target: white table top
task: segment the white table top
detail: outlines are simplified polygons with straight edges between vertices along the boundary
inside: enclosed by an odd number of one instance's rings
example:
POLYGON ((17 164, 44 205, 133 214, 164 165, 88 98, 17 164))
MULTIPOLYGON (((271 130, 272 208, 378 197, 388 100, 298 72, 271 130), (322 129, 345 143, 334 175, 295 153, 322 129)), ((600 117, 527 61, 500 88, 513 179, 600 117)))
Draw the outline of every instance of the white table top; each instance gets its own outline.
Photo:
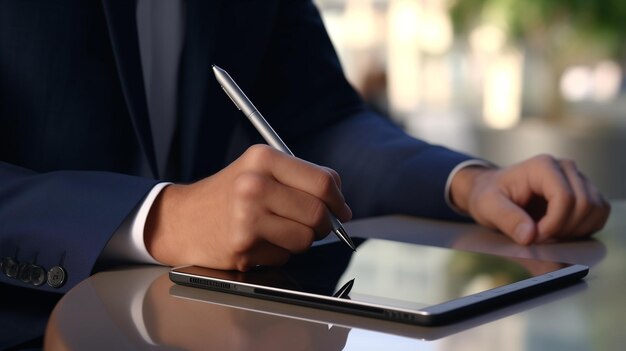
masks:
POLYGON ((168 267, 134 267, 96 274, 68 292, 55 308, 47 329, 45 343, 47 349, 74 350, 154 349, 276 350, 550 350, 619 350, 626 346, 626 235, 626 202, 614 202, 612 215, 605 229, 592 240, 525 247, 516 245, 501 235, 476 225, 441 222, 401 216, 381 217, 354 221, 345 225, 348 231, 363 237, 377 237, 466 250, 584 264, 591 267, 589 275, 580 283, 442 327, 420 327, 274 302, 174 285, 167 277, 168 267))

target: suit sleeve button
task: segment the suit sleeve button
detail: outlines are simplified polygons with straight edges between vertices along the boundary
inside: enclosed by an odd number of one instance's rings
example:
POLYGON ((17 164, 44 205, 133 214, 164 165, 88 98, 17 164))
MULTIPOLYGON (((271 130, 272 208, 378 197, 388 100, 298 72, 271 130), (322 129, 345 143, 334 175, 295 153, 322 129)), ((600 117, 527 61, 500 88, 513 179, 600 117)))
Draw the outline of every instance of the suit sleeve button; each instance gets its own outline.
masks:
POLYGON ((19 264, 18 269, 17 279, 25 283, 30 283, 30 272, 32 264, 27 262, 23 262, 19 264))
POLYGON ((60 266, 55 266, 50 269, 47 274, 47 284, 52 287, 54 288, 58 288, 62 287, 65 283, 66 281, 67 275, 64 269, 60 266))
POLYGON ((44 269, 40 266, 36 265, 34 265, 31 267, 29 279, 31 284, 35 286, 39 286, 43 284, 46 280, 46 273, 44 269))
POLYGON ((17 261, 11 257, 6 257, 3 259, 2 270, 3 272, 7 277, 11 278, 15 278, 17 277, 19 265, 17 261))

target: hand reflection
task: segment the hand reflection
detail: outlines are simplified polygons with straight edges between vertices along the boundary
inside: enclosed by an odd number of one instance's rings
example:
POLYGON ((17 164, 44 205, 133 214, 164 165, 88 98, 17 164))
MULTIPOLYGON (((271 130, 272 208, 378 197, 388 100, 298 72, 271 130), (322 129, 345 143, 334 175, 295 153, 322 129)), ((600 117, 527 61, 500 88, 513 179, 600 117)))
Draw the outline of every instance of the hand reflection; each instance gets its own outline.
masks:
POLYGON ((153 340, 159 344, 192 350, 200 349, 237 350, 279 350, 283 349, 294 350, 341 350, 345 345, 350 329, 336 326, 329 329, 327 324, 305 321, 213 304, 183 299, 174 298, 167 293, 172 284, 164 274, 152 283, 146 295, 143 308, 146 327, 153 340))
POLYGON ((589 266, 593 266, 602 260, 606 254, 606 248, 603 243, 595 239, 575 240, 548 244, 524 246, 518 245, 499 233, 485 228, 476 227, 472 227, 472 229, 464 231, 457 236, 452 243, 452 247, 462 250, 495 254, 510 257, 528 258, 549 261, 582 264, 589 266))

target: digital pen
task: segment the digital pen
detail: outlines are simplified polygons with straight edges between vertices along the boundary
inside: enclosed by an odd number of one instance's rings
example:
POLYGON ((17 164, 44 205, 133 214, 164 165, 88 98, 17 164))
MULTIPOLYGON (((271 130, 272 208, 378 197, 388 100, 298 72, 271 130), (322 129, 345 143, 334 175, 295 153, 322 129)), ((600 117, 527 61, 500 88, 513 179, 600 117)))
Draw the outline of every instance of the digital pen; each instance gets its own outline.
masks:
MULTIPOLYGON (((227 72, 213 64, 212 68, 217 80, 222 88, 239 110, 241 110, 269 145, 289 155, 294 156, 294 155, 256 108, 227 72)), ((356 251, 356 247, 338 219, 327 209, 327 214, 331 221, 333 232, 354 251, 356 251)))

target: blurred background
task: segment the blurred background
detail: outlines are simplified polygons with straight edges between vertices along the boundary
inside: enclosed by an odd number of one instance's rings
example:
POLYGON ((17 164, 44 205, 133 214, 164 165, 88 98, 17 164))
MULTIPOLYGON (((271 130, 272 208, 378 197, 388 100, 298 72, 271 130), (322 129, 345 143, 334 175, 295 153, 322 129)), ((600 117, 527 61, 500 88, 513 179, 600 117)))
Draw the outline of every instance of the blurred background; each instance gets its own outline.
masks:
POLYGON ((500 165, 508 165, 540 153, 548 153, 577 160, 580 169, 588 175, 610 199, 626 198, 626 185, 623 178, 626 168, 626 159, 620 156, 626 148, 626 32, 622 28, 626 13, 626 0, 586 0, 314 0, 319 8, 348 78, 373 108, 388 116, 414 136, 486 158, 500 165))

